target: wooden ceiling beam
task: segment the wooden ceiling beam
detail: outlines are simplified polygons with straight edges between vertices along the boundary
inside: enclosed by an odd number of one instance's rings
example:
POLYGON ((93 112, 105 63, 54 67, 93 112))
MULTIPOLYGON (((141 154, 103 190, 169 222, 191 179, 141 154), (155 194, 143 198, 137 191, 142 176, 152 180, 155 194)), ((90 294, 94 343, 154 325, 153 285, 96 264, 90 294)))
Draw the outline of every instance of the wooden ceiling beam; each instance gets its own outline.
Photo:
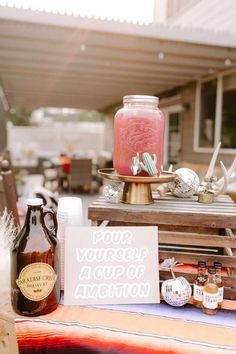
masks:
POLYGON ((36 94, 39 92, 42 92, 46 94, 50 93, 72 95, 79 92, 87 94, 95 94, 100 96, 105 95, 122 95, 129 94, 142 91, 140 93, 151 92, 155 92, 166 89, 173 86, 170 84, 161 84, 156 86, 155 88, 151 86, 146 86, 138 84, 122 85, 116 86, 109 84, 99 85, 95 85, 91 88, 91 83, 81 83, 74 87, 74 86, 67 87, 62 85, 53 84, 43 85, 37 85, 35 80, 32 85, 19 84, 17 85, 8 85, 4 83, 4 88, 7 94, 11 92, 22 94, 22 92, 26 92, 36 94))
POLYGON ((92 70, 100 70, 108 72, 122 72, 122 71, 126 73, 131 72, 135 73, 139 75, 144 75, 148 74, 152 75, 155 73, 165 73, 169 76, 171 74, 191 76, 196 75, 202 75, 202 76, 207 74, 208 68, 190 68, 186 66, 178 66, 165 64, 164 62, 157 62, 155 65, 151 64, 134 63, 130 62, 126 63, 120 63, 120 62, 114 64, 102 60, 94 60, 87 58, 82 59, 84 60, 72 61, 64 61, 60 59, 56 61, 49 61, 42 58, 40 61, 40 58, 35 59, 23 58, 18 58, 14 56, 8 57, 3 55, 3 53, 0 53, 0 65, 11 65, 12 63, 19 66, 28 67, 47 68, 50 70, 52 69, 61 71, 62 70, 76 70, 80 71, 85 69, 92 70))
POLYGON ((60 101, 62 100, 57 98, 53 99, 47 100, 39 98, 34 98, 30 99, 29 97, 26 97, 22 99, 14 98, 9 100, 11 101, 11 106, 29 107, 33 108, 40 107, 55 107, 62 108, 66 107, 70 108, 87 109, 93 109, 100 110, 105 106, 108 101, 110 105, 113 102, 106 99, 101 101, 101 100, 97 101, 93 100, 93 101, 89 99, 85 100, 80 99, 75 101, 70 100, 66 100, 60 101))
MULTIPOLYGON (((91 94, 85 95, 79 94, 73 97, 67 96, 58 95, 49 97, 44 95, 38 94, 38 97, 34 94, 14 95, 16 94, 12 93, 7 96, 12 106, 17 106, 38 107, 42 106, 47 107, 68 107, 79 108, 96 109, 100 110, 107 105, 112 105, 116 102, 121 101, 121 96, 119 95, 113 98, 105 96, 96 98, 96 95, 92 96, 91 94)), ((152 91, 148 94, 154 94, 152 91)))
POLYGON ((43 84, 53 82, 64 85, 65 86, 72 85, 76 86, 79 83, 85 83, 98 84, 102 81, 102 85, 109 83, 114 86, 119 85, 124 85, 139 84, 156 87, 161 84, 179 85, 189 80, 179 79, 163 78, 161 75, 150 78, 146 77, 142 78, 138 78, 131 75, 123 76, 119 76, 119 74, 108 75, 101 73, 80 73, 79 75, 75 76, 68 75, 67 73, 63 74, 55 74, 47 72, 35 72, 10 70, 2 70, 1 77, 4 82, 8 82, 12 84, 16 81, 21 81, 24 85, 28 80, 32 85, 32 79, 39 83, 42 82, 43 84))
MULTIPOLYGON (((121 100, 124 95, 127 95, 133 93, 133 89, 131 92, 128 88, 120 88, 113 91, 109 91, 106 87, 105 90, 101 93, 103 94, 99 94, 99 90, 95 89, 91 91, 88 86, 81 89, 76 90, 74 94, 65 90, 66 91, 60 90, 50 90, 50 88, 46 89, 36 88, 33 90, 29 89, 31 88, 24 87, 20 90, 9 88, 6 87, 6 95, 7 95, 11 94, 16 96, 29 95, 29 94, 34 95, 39 95, 39 94, 47 96, 61 96, 59 95, 71 97, 72 96, 85 95, 89 95, 99 97, 108 97, 113 98, 114 96, 118 96, 120 100, 121 100)), ((146 94, 152 94, 156 92, 151 88, 149 88, 143 89, 138 86, 137 85, 137 89, 139 93, 146 94)), ((168 85, 164 86, 160 86, 161 89, 167 89, 168 85)))
POLYGON ((86 52, 81 52, 79 48, 72 47, 53 52, 47 52, 39 50, 38 47, 27 48, 18 48, 18 49, 7 46, 3 46, 0 41, 0 51, 2 57, 35 60, 56 62, 63 62, 69 64, 87 60, 102 60, 104 63, 109 62, 137 63, 143 64, 164 66, 165 65, 173 65, 176 67, 188 67, 195 70, 200 69, 204 69, 206 70, 210 68, 217 69, 224 69, 224 59, 220 60, 210 59, 203 59, 199 60, 199 58, 187 57, 182 56, 180 52, 178 55, 170 55, 165 53, 163 60, 158 60, 158 50, 154 53, 143 53, 135 51, 128 51, 124 49, 115 51, 114 49, 97 47, 88 47, 86 52))
MULTIPOLYGON (((1 48, 7 50, 13 50, 27 52, 43 53, 43 55, 54 58, 59 56, 61 57, 70 56, 71 53, 76 53, 82 57, 93 56, 110 59, 126 59, 127 57, 132 60, 146 61, 155 63, 159 60, 157 56, 159 51, 163 51, 163 49, 153 47, 148 50, 132 49, 131 48, 117 47, 112 46, 107 43, 103 45, 95 44, 87 45, 86 52, 81 52, 80 47, 81 43, 77 41, 73 43, 57 43, 52 46, 52 43, 37 41, 37 47, 35 47, 35 40, 27 41, 23 39, 10 39, 0 35, 0 40, 1 48)), ((183 64, 191 66, 209 67, 213 66, 221 69, 225 58, 225 54, 222 58, 215 57, 213 52, 211 57, 206 58, 202 57, 201 60, 190 52, 187 54, 180 51, 172 53, 165 51, 165 62, 178 64, 181 60, 183 64)), ((235 60, 236 58, 236 50, 235 52, 235 60)))
MULTIPOLYGON (((186 49, 185 43, 187 43, 187 53, 190 51, 195 57, 213 57, 224 58, 227 54, 227 49, 233 47, 228 44, 226 38, 224 42, 225 48, 220 45, 212 45, 213 41, 211 41, 211 45, 204 44, 192 43, 183 39, 178 41, 175 37, 175 32, 179 32, 179 28, 169 28, 173 35, 173 39, 163 38, 155 38, 145 35, 146 31, 150 30, 144 26, 138 26, 140 33, 139 35, 125 33, 125 34, 113 31, 113 23, 109 23, 110 31, 99 31, 95 28, 91 29, 85 28, 77 28, 58 26, 51 26, 46 24, 38 23, 15 21, 4 19, 0 19, 0 33, 4 35, 13 37, 17 34, 26 39, 41 40, 55 42, 66 42, 71 43, 86 42, 87 44, 110 45, 117 47, 122 47, 128 49, 138 49, 146 51, 155 48, 160 51, 159 45, 164 51, 170 50, 174 53, 180 52, 185 53, 186 49)), ((161 28, 156 27, 153 31, 157 34, 161 34, 161 28)), ((195 31, 192 32, 192 41, 194 41, 193 35, 195 31)), ((126 29, 126 23, 121 26, 126 29)), ((207 33, 203 34, 207 37, 207 33)))

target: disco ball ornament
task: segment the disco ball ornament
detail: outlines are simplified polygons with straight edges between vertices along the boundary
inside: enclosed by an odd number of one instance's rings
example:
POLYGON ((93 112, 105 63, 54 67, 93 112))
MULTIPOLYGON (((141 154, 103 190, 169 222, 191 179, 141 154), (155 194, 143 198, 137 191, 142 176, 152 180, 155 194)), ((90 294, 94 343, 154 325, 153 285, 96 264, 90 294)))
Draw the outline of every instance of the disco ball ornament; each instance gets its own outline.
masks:
POLYGON ((104 187, 103 191, 103 195, 105 199, 106 202, 113 203, 118 203, 120 202, 123 190, 123 187, 121 183, 112 183, 104 187))
POLYGON ((173 195, 177 197, 184 198, 190 197, 197 193, 200 183, 200 181, 198 175, 192 170, 188 168, 180 168, 175 171, 175 174, 177 174, 177 177, 171 182, 168 185, 169 190, 171 191, 173 195))
POLYGON ((180 307, 188 303, 191 296, 191 287, 188 281, 183 277, 176 277, 178 278, 169 279, 165 281, 162 283, 161 292, 163 298, 169 305, 177 307, 180 307))

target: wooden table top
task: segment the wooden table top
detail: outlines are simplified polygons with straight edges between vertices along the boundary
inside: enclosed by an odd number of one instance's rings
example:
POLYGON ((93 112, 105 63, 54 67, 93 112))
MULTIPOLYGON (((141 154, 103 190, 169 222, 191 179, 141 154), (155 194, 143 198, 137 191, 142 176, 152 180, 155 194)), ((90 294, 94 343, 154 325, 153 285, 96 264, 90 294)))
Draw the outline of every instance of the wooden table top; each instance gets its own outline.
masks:
POLYGON ((205 204, 197 202, 197 197, 187 198, 179 198, 172 196, 158 197, 156 193, 153 193, 154 203, 149 205, 133 205, 121 203, 115 204, 107 203, 102 196, 90 205, 88 209, 88 218, 94 221, 101 221, 105 220, 117 222, 122 222, 142 224, 149 224, 185 226, 220 228, 227 228, 236 229, 236 205, 229 196, 223 195, 217 196, 212 204, 205 204))

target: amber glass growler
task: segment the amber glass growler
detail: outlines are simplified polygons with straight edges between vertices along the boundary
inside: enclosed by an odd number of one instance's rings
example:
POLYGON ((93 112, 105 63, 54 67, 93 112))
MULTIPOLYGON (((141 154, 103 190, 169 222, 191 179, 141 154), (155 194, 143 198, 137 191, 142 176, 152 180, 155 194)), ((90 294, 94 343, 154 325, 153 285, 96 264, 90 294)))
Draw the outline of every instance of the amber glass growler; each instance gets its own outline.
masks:
POLYGON ((28 209, 24 225, 16 239, 11 252, 11 273, 12 305, 14 310, 19 314, 29 316, 36 316, 48 313, 56 309, 60 300, 60 248, 56 237, 57 227, 56 217, 53 211, 44 208, 42 199, 38 198, 34 198, 27 201, 28 209), (54 229, 48 229, 45 223, 45 216, 49 213, 53 217, 54 229))

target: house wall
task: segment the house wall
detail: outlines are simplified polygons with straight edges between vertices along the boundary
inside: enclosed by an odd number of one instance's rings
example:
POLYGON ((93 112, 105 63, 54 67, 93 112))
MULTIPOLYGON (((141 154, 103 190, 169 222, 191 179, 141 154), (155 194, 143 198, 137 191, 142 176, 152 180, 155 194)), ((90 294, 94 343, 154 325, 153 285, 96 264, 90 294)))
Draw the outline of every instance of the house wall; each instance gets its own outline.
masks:
MULTIPOLYGON (((191 164, 209 164, 213 153, 203 153, 195 152, 193 148, 194 134, 195 107, 196 83, 191 84, 187 85, 182 89, 182 94, 177 103, 183 103, 182 124, 182 161, 191 164)), ((219 161, 222 160, 226 166, 231 165, 234 157, 233 155, 220 153, 218 157, 217 163, 219 166, 219 161)))
POLYGON ((199 0, 192 1, 191 5, 189 1, 190 0, 167 0, 167 19, 172 18, 170 17, 175 16, 185 8, 190 5, 192 6, 196 4, 199 0))

